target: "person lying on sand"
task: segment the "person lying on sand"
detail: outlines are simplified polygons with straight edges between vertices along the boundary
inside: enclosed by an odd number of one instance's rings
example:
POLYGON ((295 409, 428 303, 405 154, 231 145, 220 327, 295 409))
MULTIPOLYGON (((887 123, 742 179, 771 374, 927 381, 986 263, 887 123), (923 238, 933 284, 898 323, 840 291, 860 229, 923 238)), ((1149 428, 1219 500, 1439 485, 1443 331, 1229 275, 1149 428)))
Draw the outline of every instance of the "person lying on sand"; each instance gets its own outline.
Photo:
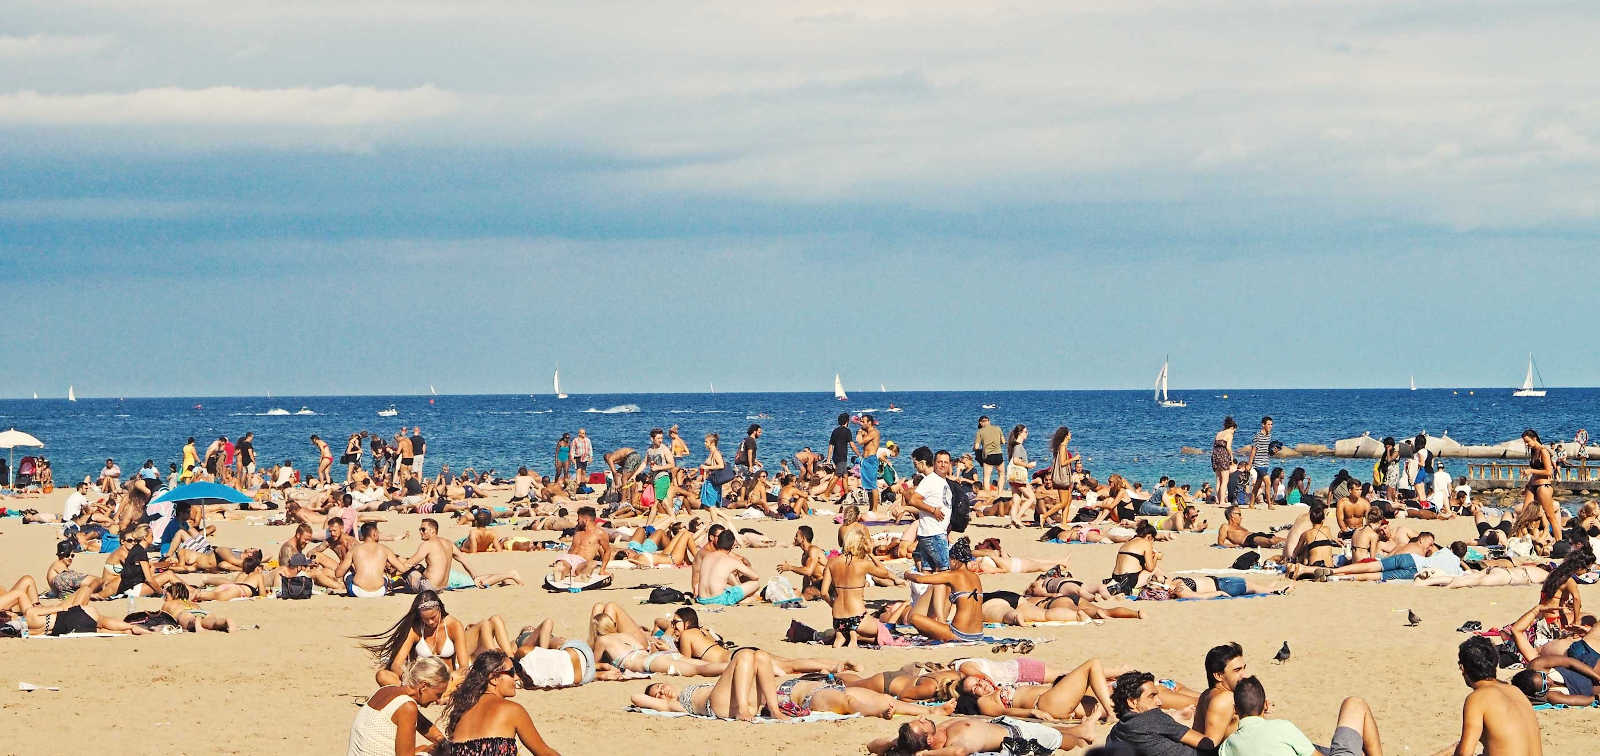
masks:
POLYGON ((1077 599, 1094 601, 1103 600, 1108 601, 1115 598, 1103 582, 1087 582, 1075 579, 1069 571, 1051 569, 1042 574, 1028 585, 1024 595, 1035 597, 1052 597, 1063 596, 1077 599))
POLYGON ((1073 728, 1003 717, 994 718, 952 717, 936 724, 925 716, 902 724, 896 736, 876 739, 867 744, 868 753, 895 756, 916 756, 920 754, 964 754, 990 752, 1018 752, 1011 744, 1029 749, 1027 753, 1048 753, 1056 750, 1067 751, 1089 743, 1076 735, 1073 728))
POLYGON ((1251 532, 1242 525, 1242 509, 1234 504, 1225 510, 1225 523, 1219 527, 1216 545, 1228 547, 1267 548, 1282 546, 1286 539, 1282 536, 1259 532, 1251 532))
MULTIPOLYGON (((673 640, 679 653, 684 657, 710 663, 726 663, 736 647, 700 624, 698 613, 692 607, 680 607, 672 615, 656 620, 656 625, 664 631, 664 637, 673 640)), ((841 673, 858 669, 854 663, 818 658, 790 658, 769 654, 774 662, 774 675, 787 675, 813 673, 841 673)))
POLYGON ((897 715, 914 717, 931 713, 947 715, 956 707, 953 701, 932 708, 918 704, 904 702, 892 696, 859 687, 852 687, 833 681, 822 675, 808 675, 784 680, 777 685, 777 695, 781 705, 787 703, 804 712, 825 712, 844 715, 857 714, 888 719, 897 715))
POLYGON ((704 662, 686 657, 673 650, 667 642, 654 636, 638 623, 619 605, 613 602, 601 602, 591 606, 587 643, 595 652, 597 661, 604 662, 624 671, 649 674, 660 673, 690 676, 714 676, 723 672, 725 663, 704 662))
POLYGON ((681 688, 662 682, 652 683, 640 694, 632 695, 631 702, 636 707, 658 711, 686 713, 694 717, 744 721, 751 721, 759 715, 778 720, 787 720, 800 713, 797 706, 780 700, 769 654, 763 650, 746 647, 738 650, 714 683, 695 684, 681 688))
POLYGON ((1120 743, 1137 754, 1161 754, 1165 756, 1196 756, 1200 753, 1212 751, 1216 748, 1214 741, 1203 733, 1180 724, 1163 709, 1160 687, 1150 673, 1134 670, 1117 677, 1110 694, 1111 703, 1119 721, 1107 735, 1106 744, 1120 743))
POLYGON ((1115 618, 1141 619, 1141 611, 1121 607, 1113 608, 1103 608, 1087 600, 1079 601, 1069 597, 1028 598, 1011 591, 986 591, 983 608, 985 623, 1021 626, 1047 622, 1087 622, 1115 618))
POLYGON ((523 689, 544 690, 580 686, 596 680, 614 681, 628 679, 627 673, 609 664, 597 661, 594 650, 583 640, 571 640, 554 635, 554 621, 546 618, 537 625, 523 627, 519 632, 512 657, 519 684, 523 689))

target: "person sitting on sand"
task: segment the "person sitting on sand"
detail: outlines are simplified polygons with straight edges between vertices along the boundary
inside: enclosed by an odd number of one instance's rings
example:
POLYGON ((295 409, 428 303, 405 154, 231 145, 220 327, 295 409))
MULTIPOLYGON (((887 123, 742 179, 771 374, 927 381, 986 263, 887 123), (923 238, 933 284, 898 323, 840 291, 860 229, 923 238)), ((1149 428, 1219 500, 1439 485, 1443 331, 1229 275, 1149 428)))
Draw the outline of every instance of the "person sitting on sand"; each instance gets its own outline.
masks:
MULTIPOLYGON (((1455 577, 1465 573, 1458 555, 1451 550, 1438 549, 1433 533, 1423 532, 1412 542, 1397 550, 1394 555, 1382 558, 1376 562, 1364 562, 1331 569, 1319 567, 1309 568, 1291 565, 1288 575, 1299 580, 1308 569, 1316 580, 1334 579, 1364 581, 1413 580, 1422 570, 1430 570, 1432 574, 1455 577)), ((1465 544, 1457 541, 1452 547, 1459 546, 1464 553, 1465 544)))
POLYGON ((1237 505, 1232 505, 1225 509, 1225 523, 1219 527, 1216 545, 1225 547, 1268 548, 1282 546, 1285 542, 1285 537, 1259 532, 1251 532, 1242 525, 1242 509, 1237 505))
POLYGON ((466 667, 475 655, 485 650, 496 649, 506 652, 513 650, 503 618, 499 614, 491 615, 481 622, 467 625, 449 614, 437 592, 425 589, 417 594, 407 612, 387 631, 358 637, 368 642, 363 645, 381 665, 375 676, 379 685, 391 685, 397 682, 408 664, 416 658, 439 657, 453 671, 466 667))
POLYGON ((1216 749, 1215 742, 1203 733, 1180 724, 1163 710, 1159 687, 1150 672, 1130 671, 1119 676, 1111 689, 1110 700, 1119 721, 1107 735, 1106 744, 1120 743, 1131 749, 1136 756, 1194 756, 1216 749))
POLYGON ((1327 522, 1325 506, 1321 502, 1313 501, 1308 507, 1307 515, 1311 526, 1301 536, 1292 559, 1293 563, 1307 566, 1333 568, 1340 553, 1344 546, 1335 538, 1332 525, 1327 522))
POLYGON ((124 595, 139 596, 146 595, 159 596, 167 583, 180 581, 175 574, 168 572, 156 572, 151 565, 147 550, 150 544, 151 531, 148 523, 136 523, 122 534, 120 547, 106 558, 101 580, 96 581, 98 591, 95 596, 98 601, 124 595))
POLYGON ((876 739, 867 744, 868 753, 895 756, 916 756, 923 754, 1022 753, 1039 754, 1057 750, 1068 751, 1088 743, 1075 735, 1073 729, 1062 725, 1046 724, 1007 717, 986 718, 970 717, 953 717, 936 724, 925 716, 901 725, 896 736, 876 739))
POLYGON ((1222 744, 1218 752, 1219 756, 1285 756, 1319 753, 1331 756, 1382 756, 1383 752, 1376 721, 1367 702, 1357 697, 1347 697, 1341 703, 1330 745, 1326 749, 1315 745, 1292 723, 1286 720, 1263 718, 1270 705, 1258 677, 1244 677, 1234 686, 1233 701, 1238 720, 1237 727, 1222 744))
POLYGON ((1479 751, 1496 756, 1537 756, 1542 753, 1541 733, 1538 719, 1527 699, 1518 688, 1498 681, 1499 656, 1494 644, 1487 637, 1475 636, 1463 641, 1458 648, 1458 665, 1463 679, 1471 690, 1462 707, 1461 735, 1456 743, 1440 751, 1439 755, 1472 756, 1479 751))
POLYGON ((818 593, 825 597, 831 595, 832 624, 835 634, 832 643, 834 647, 851 645, 858 637, 875 641, 879 631, 878 622, 867 615, 864 592, 869 576, 900 585, 902 581, 880 565, 871 555, 867 543, 860 530, 852 530, 845 533, 843 552, 826 563, 818 593))
POLYGON ((1246 676, 1247 665, 1243 657, 1242 647, 1235 641, 1212 647, 1205 656, 1204 664, 1209 686, 1200 696, 1196 703, 1192 729, 1199 731, 1214 742, 1223 742, 1237 727, 1239 717, 1235 710, 1233 692, 1238 682, 1246 676))
POLYGON ((347 756, 389 756, 418 753, 417 735, 422 734, 429 742, 436 743, 444 740, 443 733, 422 715, 418 709, 441 700, 450 684, 450 670, 439 658, 425 657, 415 660, 405 668, 398 683, 382 686, 361 705, 351 726, 347 756))
POLYGON ((694 717, 752 722, 757 715, 781 721, 800 714, 798 706, 780 700, 769 654, 763 650, 747 647, 737 650, 715 682, 692 685, 682 688, 659 682, 648 685, 642 693, 631 696, 631 704, 642 709, 689 714, 694 717))
POLYGON ((439 751, 460 756, 490 756, 517 752, 517 742, 537 756, 560 756, 542 738, 526 709, 512 700, 517 692, 516 666, 502 651, 492 650, 478 655, 460 685, 454 690, 446 715, 446 732, 448 744, 441 744, 439 751))
POLYGON ((491 510, 481 507, 471 511, 472 527, 467 534, 458 544, 460 553, 480 553, 501 551, 502 547, 499 539, 490 528, 494 521, 494 515, 491 510))
POLYGON ((1086 724, 1076 733, 1085 740, 1093 740, 1094 734, 1087 721, 1092 718, 1106 722, 1110 717, 1110 710, 1103 702, 1111 700, 1105 676, 1098 659, 1089 659, 1069 672, 1054 677, 1050 684, 1019 683, 1005 686, 981 676, 967 676, 957 684, 956 713, 966 715, 1026 717, 1046 721, 1063 720, 1083 715, 1086 724))
POLYGON ((913 612, 907 619, 922 635, 935 640, 949 641, 953 640, 972 641, 981 640, 983 636, 983 586, 978 574, 966 567, 972 560, 969 539, 962 537, 949 548, 950 570, 931 573, 907 572, 904 579, 918 584, 935 586, 928 594, 926 604, 922 612, 913 612), (954 615, 947 622, 933 613, 948 604, 954 604, 954 615))
POLYGON ((70 538, 58 542, 56 548, 56 558, 46 569, 46 583, 53 594, 59 597, 69 596, 78 590, 91 576, 71 568, 77 551, 77 544, 70 538))
POLYGON ((778 564, 777 569, 778 573, 791 572, 802 578, 801 597, 807 600, 815 600, 823 597, 821 587, 827 559, 826 552, 814 545, 814 531, 809 525, 800 525, 796 530, 793 543, 800 551, 800 565, 783 562, 778 564))
POLYGON ((1163 556, 1154 548, 1157 532, 1149 520, 1140 520, 1135 528, 1136 537, 1121 546, 1114 560, 1111 575, 1104 582, 1113 594, 1132 595, 1149 580, 1164 581, 1164 575, 1157 565, 1163 556))
POLYGON ((759 575, 752 570, 746 561, 731 554, 736 539, 733 531, 724 529, 717 534, 714 548, 705 550, 696 562, 693 587, 696 604, 734 606, 752 596, 759 595, 761 585, 759 575))
POLYGON ((400 572, 405 563, 390 548, 380 543, 377 523, 368 522, 360 526, 360 542, 351 546, 334 571, 334 578, 343 580, 348 595, 358 598, 371 598, 389 595, 390 589, 388 574, 400 572))
POLYGON ((577 511, 577 527, 573 534, 569 551, 552 564, 552 575, 557 581, 572 578, 585 578, 592 574, 609 575, 607 568, 612 556, 612 550, 609 546, 609 537, 599 523, 595 509, 591 506, 582 506, 577 511))

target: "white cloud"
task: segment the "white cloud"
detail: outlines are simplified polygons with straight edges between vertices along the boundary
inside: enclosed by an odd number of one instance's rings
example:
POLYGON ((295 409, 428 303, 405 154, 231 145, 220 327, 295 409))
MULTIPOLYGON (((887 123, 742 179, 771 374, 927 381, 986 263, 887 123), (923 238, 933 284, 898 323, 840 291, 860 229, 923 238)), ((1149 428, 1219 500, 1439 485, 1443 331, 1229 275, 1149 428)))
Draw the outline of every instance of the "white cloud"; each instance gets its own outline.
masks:
POLYGON ((401 90, 387 90, 364 86, 342 85, 317 88, 255 89, 226 86, 192 89, 165 87, 122 93, 49 94, 28 90, 0 95, 0 124, 80 126, 126 126, 160 124, 205 124, 343 126, 423 120, 445 115, 458 108, 458 96, 430 85, 401 90))
POLYGON ((34 34, 25 36, 0 35, 0 58, 52 57, 57 56, 79 56, 98 52, 106 48, 110 43, 110 38, 105 36, 84 36, 34 34))

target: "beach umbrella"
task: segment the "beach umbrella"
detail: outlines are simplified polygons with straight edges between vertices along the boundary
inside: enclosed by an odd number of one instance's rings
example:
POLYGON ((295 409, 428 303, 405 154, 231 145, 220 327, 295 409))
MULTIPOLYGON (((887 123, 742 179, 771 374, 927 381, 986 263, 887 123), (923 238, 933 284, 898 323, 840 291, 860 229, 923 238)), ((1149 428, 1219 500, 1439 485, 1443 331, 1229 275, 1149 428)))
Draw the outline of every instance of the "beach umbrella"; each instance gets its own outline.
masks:
POLYGON ((251 497, 229 486, 210 482, 201 482, 177 486, 161 493, 151 500, 148 504, 203 500, 218 500, 231 503, 248 503, 254 500, 251 497))
MULTIPOLYGON (((16 430, 14 427, 0 433, 0 448, 8 448, 8 471, 15 471, 14 448, 20 446, 43 447, 43 442, 30 434, 16 430)), ((14 476, 14 472, 9 473, 14 476)), ((10 484, 9 479, 6 484, 10 484)))

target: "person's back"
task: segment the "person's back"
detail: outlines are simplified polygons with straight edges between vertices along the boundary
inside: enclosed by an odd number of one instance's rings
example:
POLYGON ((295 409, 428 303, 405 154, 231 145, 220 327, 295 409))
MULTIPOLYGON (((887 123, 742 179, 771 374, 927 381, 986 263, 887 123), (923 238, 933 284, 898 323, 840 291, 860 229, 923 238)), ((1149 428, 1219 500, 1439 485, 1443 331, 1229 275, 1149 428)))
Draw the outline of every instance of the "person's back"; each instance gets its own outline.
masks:
POLYGON ((703 553, 698 585, 694 586, 697 597, 708 597, 720 594, 730 584, 729 578, 734 568, 742 563, 732 554, 711 548, 703 553))
POLYGON ((1539 722, 1526 696, 1513 685, 1497 681, 1482 681, 1467 698, 1465 709, 1470 712, 1475 709, 1481 718, 1483 752, 1491 756, 1539 756, 1542 752, 1539 722))

